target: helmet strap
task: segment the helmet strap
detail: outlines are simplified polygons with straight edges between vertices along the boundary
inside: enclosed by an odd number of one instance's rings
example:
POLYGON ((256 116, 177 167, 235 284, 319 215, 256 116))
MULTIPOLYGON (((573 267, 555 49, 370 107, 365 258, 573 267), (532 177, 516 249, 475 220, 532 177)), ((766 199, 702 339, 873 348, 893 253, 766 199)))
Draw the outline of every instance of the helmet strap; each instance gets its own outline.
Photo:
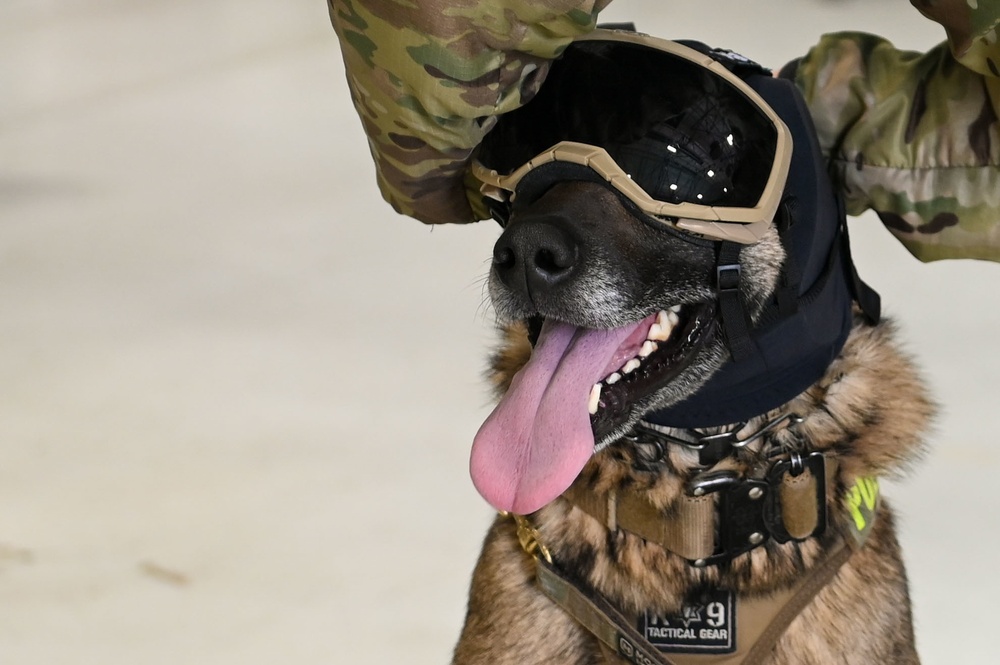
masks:
POLYGON ((734 361, 739 362, 753 356, 754 348, 749 334, 750 323, 740 295, 741 267, 739 262, 742 245, 729 241, 720 241, 716 267, 716 292, 720 310, 722 325, 728 346, 734 361))

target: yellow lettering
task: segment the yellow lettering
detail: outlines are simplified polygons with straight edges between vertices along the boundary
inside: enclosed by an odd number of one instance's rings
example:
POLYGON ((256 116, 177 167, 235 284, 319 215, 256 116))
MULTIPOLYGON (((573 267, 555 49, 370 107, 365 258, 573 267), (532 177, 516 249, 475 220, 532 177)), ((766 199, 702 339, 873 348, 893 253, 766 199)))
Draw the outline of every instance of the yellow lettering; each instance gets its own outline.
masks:
POLYGON ((859 478, 856 482, 847 492, 845 496, 845 505, 853 520, 858 531, 864 531, 868 524, 868 516, 875 512, 879 491, 878 478, 871 477, 859 478))
POLYGON ((866 507, 871 511, 875 510, 879 489, 877 480, 873 478, 863 478, 858 481, 858 486, 862 498, 866 507))
POLYGON ((858 531, 864 531, 866 524, 866 520, 861 510, 862 497, 859 489, 856 484, 848 492, 845 498, 848 510, 852 517, 858 531))

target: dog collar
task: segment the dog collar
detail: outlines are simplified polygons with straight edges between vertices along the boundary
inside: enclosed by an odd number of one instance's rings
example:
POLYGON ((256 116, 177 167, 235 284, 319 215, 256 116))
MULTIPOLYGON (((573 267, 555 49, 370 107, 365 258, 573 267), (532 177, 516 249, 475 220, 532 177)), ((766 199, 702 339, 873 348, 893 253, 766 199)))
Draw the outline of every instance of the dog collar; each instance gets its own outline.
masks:
MULTIPOLYGON (((723 462, 739 451, 784 429, 800 424, 805 420, 793 412, 780 413, 748 433, 746 423, 739 423, 719 433, 706 433, 694 430, 670 430, 642 421, 624 438, 636 448, 640 465, 655 468, 666 458, 670 444, 697 451, 702 469, 685 484, 685 493, 667 516, 636 491, 616 491, 603 494, 592 492, 580 478, 562 496, 612 530, 622 528, 685 558, 697 568, 724 563, 771 540, 781 543, 822 535, 828 526, 827 506, 834 505, 839 459, 820 452, 786 452, 772 445, 755 452, 760 461, 742 476, 723 462)), ((855 483, 845 495, 844 507, 852 517, 847 526, 853 525, 852 540, 859 546, 865 542, 877 507, 878 487, 876 480, 864 478, 855 483)))
POLYGON ((719 465, 696 475, 685 485, 685 493, 667 513, 650 503, 641 492, 616 490, 606 493, 595 493, 579 480, 562 495, 565 499, 603 524, 612 532, 618 529, 634 534, 686 559, 695 567, 700 568, 727 562, 772 540, 778 543, 804 540, 824 533, 827 525, 827 505, 832 499, 838 462, 819 453, 805 455, 794 453, 768 460, 744 476, 719 465))

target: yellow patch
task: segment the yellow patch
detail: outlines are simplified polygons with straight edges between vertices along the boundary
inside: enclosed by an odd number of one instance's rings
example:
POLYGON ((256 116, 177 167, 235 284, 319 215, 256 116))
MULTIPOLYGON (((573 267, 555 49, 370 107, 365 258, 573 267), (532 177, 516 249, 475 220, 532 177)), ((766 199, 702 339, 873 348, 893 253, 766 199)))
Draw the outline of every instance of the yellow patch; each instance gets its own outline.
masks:
POLYGON ((852 519, 854 526, 859 534, 864 534, 873 522, 879 499, 879 485, 877 477, 863 477, 856 480, 853 486, 849 488, 845 495, 844 505, 852 519))

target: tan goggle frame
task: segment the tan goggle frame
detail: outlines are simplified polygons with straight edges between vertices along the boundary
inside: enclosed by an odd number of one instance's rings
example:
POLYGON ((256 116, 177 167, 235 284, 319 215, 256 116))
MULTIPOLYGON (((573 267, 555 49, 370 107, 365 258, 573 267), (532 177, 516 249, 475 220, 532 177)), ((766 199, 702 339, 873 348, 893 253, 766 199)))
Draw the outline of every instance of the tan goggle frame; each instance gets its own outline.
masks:
POLYGON ((709 56, 677 43, 631 32, 599 29, 575 41, 614 41, 646 46, 681 58, 709 70, 729 83, 760 110, 774 126, 776 137, 772 167, 757 203, 751 207, 712 206, 694 203, 669 203, 654 199, 621 168, 604 148, 578 142, 562 141, 547 149, 507 175, 503 175, 475 160, 470 164, 471 172, 482 184, 481 191, 484 195, 500 201, 512 201, 517 185, 528 173, 542 165, 557 161, 584 166, 594 171, 644 212, 673 227, 710 238, 751 245, 759 241, 770 227, 781 200, 791 161, 792 143, 790 131, 773 110, 754 90, 720 63, 709 56))

